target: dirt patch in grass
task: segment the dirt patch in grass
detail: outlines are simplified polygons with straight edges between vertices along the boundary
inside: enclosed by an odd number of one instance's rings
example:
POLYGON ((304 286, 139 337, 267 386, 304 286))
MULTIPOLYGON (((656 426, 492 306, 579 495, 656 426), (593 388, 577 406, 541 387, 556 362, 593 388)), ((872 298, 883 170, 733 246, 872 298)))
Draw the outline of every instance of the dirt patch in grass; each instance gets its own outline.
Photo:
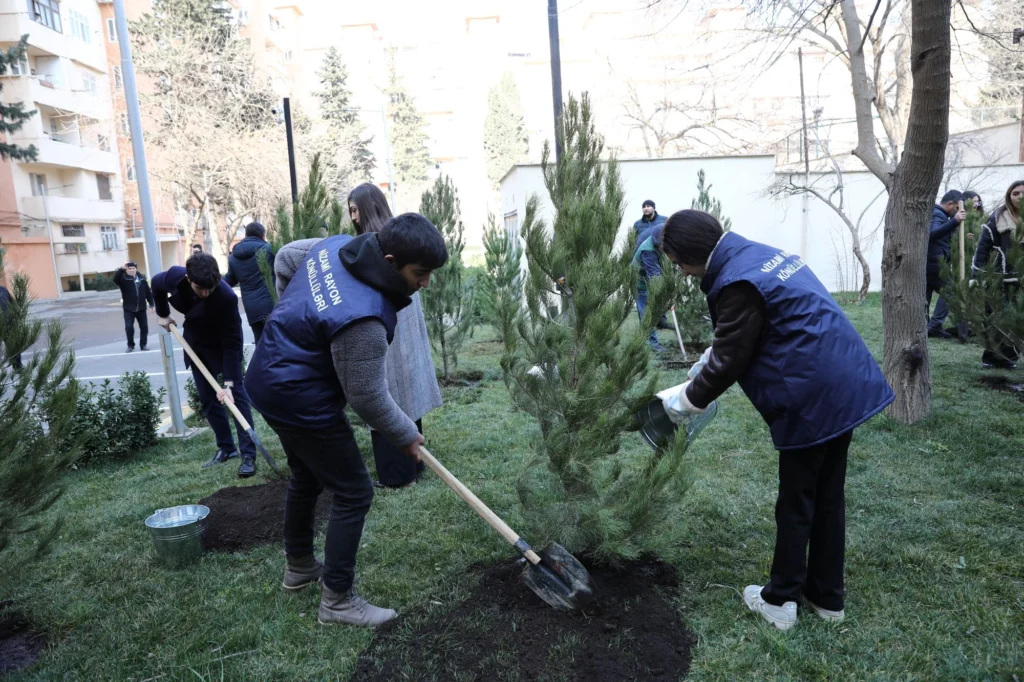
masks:
POLYGON ((20 670, 32 665, 38 659, 46 645, 46 638, 44 634, 34 628, 32 624, 18 611, 11 609, 12 602, 0 602, 0 675, 20 670))
POLYGON ((450 377, 446 379, 442 376, 438 376, 438 382, 440 387, 445 388, 472 388, 478 386, 484 379, 484 372, 477 370, 452 372, 450 377))
POLYGON ((1016 383, 1004 376, 996 375, 986 375, 979 378, 979 383, 994 390, 1009 392, 1013 394, 1022 401, 1024 401, 1024 383, 1016 383))
MULTIPOLYGON (((249 486, 238 486, 223 488, 198 502, 210 508, 204 540, 204 546, 207 550, 230 552, 242 551, 257 546, 269 544, 283 544, 283 520, 288 481, 276 480, 265 484, 249 486)), ((321 528, 328 519, 332 496, 329 491, 324 491, 319 497, 316 512, 316 528, 321 528)))
POLYGON ((687 673, 696 639, 681 620, 672 600, 677 584, 675 569, 656 559, 633 562, 620 569, 590 568, 596 600, 583 612, 561 613, 546 605, 520 581, 520 562, 507 562, 486 569, 470 597, 450 611, 433 619, 401 618, 381 629, 370 648, 361 655, 352 680, 362 682, 405 680, 559 680, 585 682, 605 682, 625 680, 681 680, 687 673))

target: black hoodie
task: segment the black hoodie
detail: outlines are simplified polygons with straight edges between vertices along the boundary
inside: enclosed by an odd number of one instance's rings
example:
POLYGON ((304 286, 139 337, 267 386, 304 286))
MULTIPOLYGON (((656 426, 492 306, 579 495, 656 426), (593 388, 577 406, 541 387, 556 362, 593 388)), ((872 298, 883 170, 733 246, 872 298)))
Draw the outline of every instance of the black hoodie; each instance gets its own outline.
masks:
POLYGON ((263 322, 271 313, 274 303, 264 277, 259 268, 257 256, 259 251, 265 250, 271 274, 274 268, 274 255, 269 244, 259 237, 250 236, 245 238, 234 247, 228 259, 228 271, 224 278, 230 287, 240 286, 243 305, 249 323, 263 322))
POLYGON ((376 233, 368 233, 352 239, 339 249, 339 258, 347 270, 356 278, 380 292, 398 311, 411 304, 411 296, 407 283, 394 266, 386 260, 378 241, 376 233))

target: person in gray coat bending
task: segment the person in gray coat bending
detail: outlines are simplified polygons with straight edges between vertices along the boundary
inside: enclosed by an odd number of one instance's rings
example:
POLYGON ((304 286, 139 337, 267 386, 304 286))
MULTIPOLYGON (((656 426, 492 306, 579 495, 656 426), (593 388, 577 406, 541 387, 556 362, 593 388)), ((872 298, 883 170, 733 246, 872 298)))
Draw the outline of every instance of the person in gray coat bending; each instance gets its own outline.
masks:
MULTIPOLYGON (((398 405, 416 424, 422 434, 422 418, 431 411, 443 406, 422 306, 418 294, 413 294, 411 305, 399 311, 394 340, 388 350, 386 364, 389 391, 398 405)), ((375 462, 378 478, 374 485, 380 488, 404 487, 414 482, 423 468, 423 464, 414 462, 379 433, 371 432, 375 462)), ((351 191, 347 201, 351 219, 358 234, 377 233, 392 216, 384 195, 378 187, 365 182, 351 191)))

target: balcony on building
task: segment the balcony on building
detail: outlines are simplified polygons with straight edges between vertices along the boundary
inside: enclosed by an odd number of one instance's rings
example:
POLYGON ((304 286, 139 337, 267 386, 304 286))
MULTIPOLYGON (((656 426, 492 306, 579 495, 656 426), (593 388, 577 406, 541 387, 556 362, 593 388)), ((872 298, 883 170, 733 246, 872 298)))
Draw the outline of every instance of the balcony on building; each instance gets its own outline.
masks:
POLYGON ((120 161, 112 145, 113 131, 109 121, 101 121, 40 104, 37 108, 36 115, 27 120, 19 131, 11 134, 11 141, 22 146, 34 145, 37 150, 36 164, 88 170, 99 173, 119 173, 120 161))
POLYGON ((28 34, 29 55, 62 56, 101 72, 106 72, 106 54, 101 36, 89 30, 79 33, 65 12, 61 10, 59 0, 0 0, 0 45, 17 43, 23 35, 28 34), (89 42, 78 38, 88 37, 89 42))

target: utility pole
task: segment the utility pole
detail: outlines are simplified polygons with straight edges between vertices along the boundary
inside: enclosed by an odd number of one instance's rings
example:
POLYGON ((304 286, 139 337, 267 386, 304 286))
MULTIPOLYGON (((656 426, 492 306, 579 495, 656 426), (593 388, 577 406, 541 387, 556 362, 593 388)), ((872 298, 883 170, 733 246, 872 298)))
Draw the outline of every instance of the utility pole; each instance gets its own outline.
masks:
POLYGON ((801 194, 802 202, 801 248, 800 254, 803 258, 808 257, 809 207, 809 195, 807 191, 810 187, 809 168, 809 146, 803 64, 802 48, 798 48, 798 57, 800 84, 800 93, 802 116, 803 151, 805 170, 804 183, 805 191, 801 194))
POLYGON ((293 206, 298 204, 298 198, 297 182, 294 150, 293 135, 290 102, 290 98, 286 97, 283 100, 284 118, 285 122, 291 189, 293 206))
MULTIPOLYGON (((151 198, 136 80, 131 54, 124 0, 113 0, 116 30, 121 58, 122 78, 127 108, 144 231, 147 256, 147 263, 150 279, 163 270, 161 260, 159 244, 157 239, 151 198)), ((159 336, 173 432, 183 436, 186 431, 182 413, 171 336, 167 330, 159 327, 159 336)))
POLYGON ((560 55, 557 0, 548 0, 548 20, 553 99, 556 163, 560 162, 563 154, 562 142, 559 135, 562 110, 562 89, 560 55))
POLYGON ((42 194, 43 201, 44 215, 50 248, 51 259, 53 267, 56 284, 57 299, 62 299, 62 286, 55 256, 55 247, 50 216, 48 208, 48 190, 45 184, 40 184, 40 190, 42 194))

